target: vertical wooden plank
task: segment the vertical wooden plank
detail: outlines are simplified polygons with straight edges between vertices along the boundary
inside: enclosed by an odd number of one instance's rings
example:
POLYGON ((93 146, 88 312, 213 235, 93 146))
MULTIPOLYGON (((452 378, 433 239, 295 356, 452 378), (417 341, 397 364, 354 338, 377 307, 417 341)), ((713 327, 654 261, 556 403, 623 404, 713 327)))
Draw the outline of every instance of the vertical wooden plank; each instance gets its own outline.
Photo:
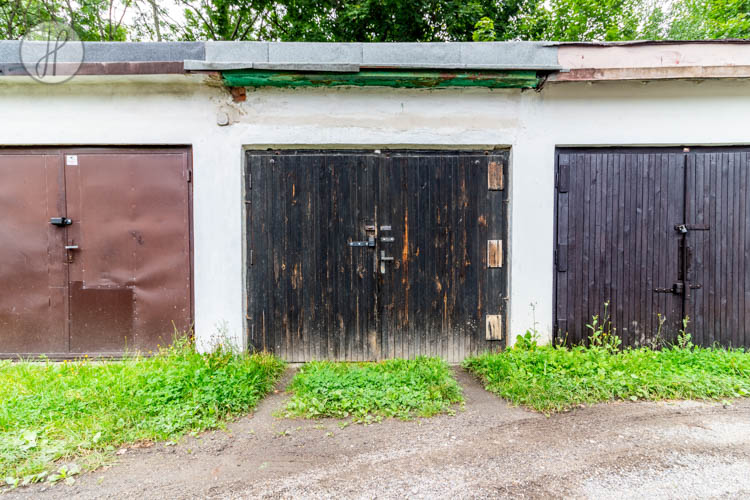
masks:
POLYGON ((324 161, 324 166, 319 175, 321 209, 319 215, 319 227, 321 227, 321 255, 326 257, 320 261, 320 276, 319 280, 323 309, 320 340, 325 359, 335 359, 336 350, 333 325, 334 311, 333 278, 333 269, 334 263, 331 257, 334 251, 332 240, 334 225, 332 203, 333 205, 335 165, 332 158, 325 156, 324 161))
POLYGON ((713 243, 710 247, 712 252, 711 261, 713 271, 711 275, 712 307, 712 326, 709 337, 710 344, 712 344, 720 339, 721 325, 721 307, 720 303, 721 299, 720 277, 721 269, 721 240, 722 236, 721 219, 722 207, 721 184, 721 175, 720 166, 717 162, 716 153, 711 153, 708 158, 711 171, 713 188, 712 193, 712 231, 713 243))
MULTIPOLYGON (((363 314, 364 347, 365 359, 370 360, 377 360, 381 358, 378 323, 378 300, 376 275, 374 271, 374 251, 363 253, 359 263, 359 271, 363 276, 362 310, 363 314)), ((379 214, 379 208, 377 200, 379 193, 379 184, 378 169, 379 155, 371 154, 366 156, 365 168, 363 172, 364 180, 361 184, 362 188, 360 196, 363 201, 361 209, 366 216, 371 217, 372 223, 378 226, 379 214)), ((382 236, 378 228, 377 236, 382 236)))
POLYGON ((598 211, 596 227, 596 265, 594 273, 594 286, 596 286, 596 293, 593 314, 597 314, 601 317, 604 311, 603 306, 608 299, 607 292, 612 283, 611 269, 606 264, 612 260, 607 243, 608 233, 606 229, 612 225, 612 204, 608 198, 609 179, 608 170, 608 154, 597 154, 597 181, 596 205, 602 209, 598 211))
MULTIPOLYGON (((362 333, 359 310, 363 284, 359 278, 357 271, 357 261, 364 248, 349 247, 347 242, 347 252, 342 274, 346 289, 351 291, 349 297, 343 300, 344 308, 342 312, 347 359, 353 361, 363 361, 362 344, 362 333)), ((348 238, 356 237, 357 241, 362 234, 362 241, 367 239, 368 234, 363 231, 365 218, 372 217, 371 213, 366 215, 361 211, 360 198, 360 175, 363 165, 362 155, 340 154, 348 177, 344 188, 347 194, 347 202, 343 204, 342 217, 344 227, 348 228, 348 238)))
MULTIPOLYGON (((677 276, 672 276, 670 262, 676 259, 675 250, 669 237, 668 230, 670 221, 669 216, 670 195, 669 184, 670 170, 669 165, 670 157, 666 154, 657 155, 658 190, 655 194, 657 215, 655 222, 655 227, 657 243, 654 250, 657 269, 656 275, 657 287, 669 288, 677 276)), ((668 294, 654 294, 656 300, 656 313, 666 317, 668 313, 668 294)), ((665 323, 662 335, 664 335, 669 325, 665 323)))
MULTIPOLYGON (((686 159, 687 165, 686 181, 688 185, 686 190, 689 201, 686 211, 687 215, 685 222, 703 224, 703 212, 702 201, 703 179, 702 173, 696 167, 695 154, 688 154, 686 159)), ((686 279, 691 283, 700 283, 700 278, 697 272, 697 264, 700 260, 699 251, 703 244, 702 240, 703 232, 693 232, 687 236, 687 245, 692 249, 692 262, 689 262, 689 271, 686 279)), ((697 317, 696 312, 701 308, 703 297, 701 289, 690 290, 690 297, 685 314, 690 320, 689 329, 693 331, 697 317)))
POLYGON ((443 250, 442 243, 444 239, 444 230, 442 195, 442 181, 444 174, 443 155, 438 155, 431 159, 430 176, 430 223, 433 230, 427 235, 431 254, 428 277, 430 282, 430 313, 428 334, 431 338, 434 345, 431 351, 436 356, 446 359, 444 330, 442 318, 443 314, 442 289, 443 288, 441 266, 443 259, 443 250))
POLYGON ((416 236, 416 247, 412 257, 416 260, 417 273, 411 288, 415 296, 417 307, 414 322, 415 341, 411 347, 409 357, 413 358, 421 354, 431 355, 433 346, 428 337, 430 311, 428 302, 429 296, 430 278, 428 270, 432 254, 428 236, 432 229, 430 218, 430 164, 429 157, 415 156, 411 168, 417 168, 417 183, 415 187, 418 201, 414 215, 416 224, 413 228, 416 236))
POLYGON ((588 284, 588 269, 591 243, 589 239, 590 235, 591 214, 589 210, 591 195, 591 182, 590 164, 582 154, 570 155, 575 163, 571 165, 571 169, 575 168, 575 177, 574 192, 568 194, 568 198, 575 208, 573 215, 569 214, 569 219, 575 223, 576 257, 572 268, 569 260, 569 273, 574 273, 567 278, 574 288, 573 297, 573 303, 568 306, 568 332, 570 336, 570 342, 578 342, 581 336, 580 327, 580 321, 587 306, 588 284))
POLYGON ((735 279, 737 270, 736 266, 737 262, 735 257, 736 253, 737 229, 735 226, 735 215, 738 211, 736 186, 738 185, 737 179, 735 173, 735 155, 731 152, 723 153, 728 171, 728 202, 726 218, 727 218, 727 269, 726 294, 727 329, 723 343, 725 345, 731 345, 736 348, 737 332, 737 327, 736 320, 737 316, 736 293, 736 283, 735 279))
POLYGON ((600 268, 605 274, 605 285, 601 291, 597 305, 600 315, 604 314, 604 303, 609 302, 608 312, 612 321, 616 321, 616 298, 613 294, 617 273, 617 261, 618 257, 617 238, 618 229, 617 225, 619 189, 615 160, 615 155, 611 154, 602 155, 605 169, 603 173, 601 199, 602 206, 607 206, 607 214, 604 224, 598 228, 603 246, 599 262, 600 268))
POLYGON ((402 307, 397 349, 397 356, 407 358, 409 357, 409 346, 416 343, 414 335, 414 317, 416 310, 415 298, 411 286, 415 281, 418 263, 414 258, 417 237, 417 193, 416 189, 418 171, 408 157, 405 156, 399 159, 404 179, 404 187, 399 191, 401 195, 402 216, 403 249, 402 254, 403 274, 400 287, 400 293, 404 297, 399 307, 402 307))
POLYGON ((729 207, 729 174, 727 157, 723 154, 717 152, 717 160, 721 174, 721 192, 722 200, 719 217, 720 217, 720 232, 721 230, 720 249, 721 261, 719 279, 720 307, 721 315, 719 337, 719 342, 722 342, 726 337, 728 329, 729 331, 727 312, 728 303, 727 298, 727 283, 730 270, 728 265, 729 257, 729 228, 727 227, 729 207))
POLYGON ((394 347, 392 329, 393 320, 392 315, 394 295, 391 281, 395 280, 400 271, 400 258, 395 250, 403 244, 400 240, 400 225, 396 224, 393 217, 394 203, 391 198, 393 191, 391 185, 393 174, 391 165, 393 160, 389 155, 383 155, 379 158, 377 175, 379 188, 377 200, 378 205, 377 222, 381 235, 395 238, 390 248, 394 258, 391 274, 386 276, 380 273, 379 267, 374 270, 378 286, 378 295, 377 310, 379 317, 379 337, 380 351, 383 358, 389 358, 394 357, 394 347), (382 231, 381 226, 391 226, 392 231, 382 231))
POLYGON ((632 311, 634 303, 632 291, 636 276, 632 271, 633 267, 631 259, 635 252, 635 239, 632 231, 632 227, 635 221, 635 209, 632 198, 634 181, 631 174, 633 154, 622 154, 619 159, 623 177, 621 184, 624 190, 624 202, 621 216, 623 221, 621 241, 622 253, 622 271, 620 275, 620 286, 622 291, 619 300, 622 311, 622 317, 618 326, 618 331, 627 338, 633 338, 632 325, 633 316, 632 311))
POLYGON ((586 217, 584 233, 584 241, 585 255, 583 261, 583 273, 584 279, 580 281, 580 295, 583 299, 580 305, 580 309, 576 308, 576 325, 574 343, 581 343, 585 338, 585 322, 590 316, 591 302, 588 297, 595 295, 593 287, 594 271, 596 256, 596 249, 595 232, 597 213, 595 209, 597 205, 596 194, 596 157, 592 155, 579 155, 584 163, 586 188, 585 203, 585 213, 586 217))
POLYGON ((284 180, 285 184, 283 188, 285 192, 286 200, 285 207, 287 215, 286 224, 286 236, 287 244, 286 257, 285 280, 287 311, 288 316, 287 327, 289 334, 288 342, 290 357, 296 361, 303 361, 304 359, 299 343, 301 323, 300 319, 301 291, 302 284, 300 224, 301 220, 300 215, 298 171, 303 160, 300 156, 287 157, 287 165, 284 180))
POLYGON ((627 183, 626 159, 630 154, 616 154, 615 163, 618 173, 619 182, 618 197, 617 246, 617 275, 614 293, 617 304, 613 307, 616 314, 614 324, 618 333, 630 339, 628 320, 626 309, 629 303, 627 293, 630 283, 626 279, 628 269, 625 260, 627 250, 629 231, 629 221, 630 213, 626 212, 629 208, 629 187, 627 183))
POLYGON ((302 279, 302 302, 300 319, 301 323, 301 330, 302 358, 306 361, 311 361, 318 355, 313 339, 317 337, 316 333, 318 296, 315 290, 317 282, 317 271, 319 244, 317 240, 317 225, 315 219, 317 207, 317 193, 318 185, 316 181, 318 172, 320 168, 320 157, 313 155, 308 155, 301 163, 299 173, 299 189, 301 193, 301 225, 302 267, 301 271, 302 279))
MULTIPOLYGON (((554 338, 564 337, 567 330, 567 322, 569 298, 570 294, 568 285, 569 281, 567 272, 569 265, 565 265, 565 272, 561 272, 560 265, 556 262, 555 271, 555 293, 554 316, 555 330, 553 334, 554 338)), ((567 253, 574 255, 577 247, 577 241, 569 241, 569 227, 571 226, 569 218, 569 193, 561 193, 558 188, 556 195, 556 225, 555 242, 558 261, 560 259, 559 250, 562 246, 567 246, 567 253)), ((558 165, 557 172, 561 163, 567 166, 570 178, 575 183, 576 173, 570 159, 570 155, 557 153, 556 160, 558 165)), ((557 182, 559 183, 559 176, 557 182)))
POLYGON ((460 160, 456 155, 449 158, 451 180, 449 188, 450 192, 449 204, 450 208, 449 214, 450 238, 449 246, 450 250, 449 273, 449 281, 450 285, 446 287, 448 296, 447 303, 447 320, 452 342, 452 356, 454 360, 462 359, 460 322, 457 315, 458 271, 456 264, 456 255, 458 255, 458 239, 460 219, 460 211, 458 193, 458 186, 460 182, 459 164, 460 160))

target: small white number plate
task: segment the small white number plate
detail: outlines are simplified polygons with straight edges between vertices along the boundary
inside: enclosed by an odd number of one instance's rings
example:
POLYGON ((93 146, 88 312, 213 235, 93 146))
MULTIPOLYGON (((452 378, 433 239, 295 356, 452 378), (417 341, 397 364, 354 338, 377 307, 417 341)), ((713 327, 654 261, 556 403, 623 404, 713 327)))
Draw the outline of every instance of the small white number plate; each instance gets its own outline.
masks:
POLYGON ((77 166, 78 164, 78 159, 77 155, 66 155, 66 166, 77 166))

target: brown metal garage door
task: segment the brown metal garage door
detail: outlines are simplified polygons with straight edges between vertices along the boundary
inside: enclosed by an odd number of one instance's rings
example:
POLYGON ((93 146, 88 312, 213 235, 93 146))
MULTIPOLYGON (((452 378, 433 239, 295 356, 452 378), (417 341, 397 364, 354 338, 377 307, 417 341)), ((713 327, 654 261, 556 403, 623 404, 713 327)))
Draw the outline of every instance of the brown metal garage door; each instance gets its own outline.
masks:
POLYGON ((474 352, 499 347, 506 320, 507 269, 502 261, 506 238, 506 192, 503 188, 503 174, 508 155, 504 152, 418 152, 298 151, 252 152, 247 153, 246 187, 248 268, 248 330, 251 347, 271 350, 293 362, 314 359, 358 360, 435 355, 455 362, 474 352))
POLYGON ((69 149, 65 150, 1 150, 0 156, 0 242, 0 356, 44 354, 56 357, 87 353, 113 355, 136 350, 147 351, 170 342, 175 327, 185 331, 191 324, 189 151, 184 149, 164 150, 69 149))
POLYGON ((746 265, 750 252, 750 189, 748 167, 750 152, 747 148, 674 148, 670 149, 605 149, 591 150, 561 149, 557 155, 556 332, 571 342, 580 342, 590 334, 586 325, 595 314, 603 315, 603 303, 608 302, 614 328, 626 345, 641 345, 655 340, 674 341, 684 317, 689 318, 688 330, 697 344, 710 345, 716 342, 726 346, 750 346, 750 266, 746 265))

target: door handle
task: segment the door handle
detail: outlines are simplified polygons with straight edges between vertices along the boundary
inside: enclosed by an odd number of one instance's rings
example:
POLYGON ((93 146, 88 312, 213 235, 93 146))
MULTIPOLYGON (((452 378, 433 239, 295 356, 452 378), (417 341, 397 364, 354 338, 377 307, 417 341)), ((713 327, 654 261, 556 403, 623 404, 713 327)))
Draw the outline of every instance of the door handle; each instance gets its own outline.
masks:
POLYGON ((391 256, 386 256, 384 250, 381 250, 380 257, 380 270, 381 274, 386 274, 386 268, 385 263, 389 261, 393 261, 395 257, 391 256))
POLYGON ((51 225, 56 225, 54 226, 62 227, 67 226, 72 224, 72 220, 68 218, 62 217, 52 217, 49 221, 51 225))
POLYGON ((66 244, 65 249, 69 251, 75 250, 79 250, 79 246, 77 245, 67 245, 66 244))

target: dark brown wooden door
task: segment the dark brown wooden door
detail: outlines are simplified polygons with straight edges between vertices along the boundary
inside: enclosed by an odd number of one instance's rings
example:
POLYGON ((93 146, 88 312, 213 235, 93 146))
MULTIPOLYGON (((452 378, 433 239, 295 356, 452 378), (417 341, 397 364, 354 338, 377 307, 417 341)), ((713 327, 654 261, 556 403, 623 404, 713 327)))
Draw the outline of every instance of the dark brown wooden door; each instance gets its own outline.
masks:
POLYGON ((66 149, 30 151, 7 150, 0 152, 0 206, 8 216, 0 221, 0 280, 0 356, 45 354, 58 358, 82 353, 116 355, 128 351, 147 352, 170 342, 175 328, 185 332, 191 325, 190 236, 188 171, 190 153, 185 150, 66 149))
POLYGON ((745 186, 746 178, 747 152, 735 149, 679 149, 584 150, 559 150, 557 156, 557 181, 555 325, 557 337, 578 344, 590 335, 589 325, 594 314, 603 317, 605 303, 617 334, 630 346, 674 341, 682 325, 683 318, 689 318, 688 329, 698 343, 709 345, 716 341, 724 345, 747 345, 744 322, 745 312, 750 306, 750 289, 744 285, 750 271, 744 268, 745 255, 750 254, 750 243, 744 237, 750 216, 745 186))
POLYGON ((748 160, 750 153, 747 148, 734 149, 696 150, 687 156, 687 179, 690 186, 687 199, 687 221, 700 230, 688 226, 686 237, 688 282, 701 288, 690 289, 685 312, 691 319, 690 330, 698 343, 711 346, 715 342, 725 346, 750 346, 750 264, 750 209, 750 187, 748 176, 748 160))
POLYGON ((495 268, 488 268, 488 239, 499 242, 498 260, 506 246, 505 189, 488 189, 488 165, 493 164, 501 179, 507 157, 503 154, 432 152, 338 152, 282 151, 269 153, 248 152, 246 183, 248 242, 248 332, 252 348, 271 350, 291 361, 318 359, 363 360, 434 355, 455 361, 477 351, 500 346, 497 340, 487 340, 487 321, 494 322, 498 339, 506 323, 506 273, 499 259, 495 268))

